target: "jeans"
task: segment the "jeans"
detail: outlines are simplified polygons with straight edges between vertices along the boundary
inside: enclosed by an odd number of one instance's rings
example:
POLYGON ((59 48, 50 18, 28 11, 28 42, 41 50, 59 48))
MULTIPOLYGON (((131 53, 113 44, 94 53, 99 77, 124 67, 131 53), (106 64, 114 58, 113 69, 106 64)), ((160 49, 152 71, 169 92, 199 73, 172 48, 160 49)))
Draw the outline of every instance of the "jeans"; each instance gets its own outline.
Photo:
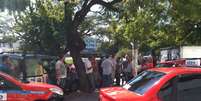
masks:
POLYGON ((113 81, 112 78, 111 74, 109 75, 103 75, 103 87, 108 87, 112 86, 113 81))
POLYGON ((95 90, 95 82, 93 73, 89 73, 88 75, 87 73, 87 77, 89 84, 90 90, 91 92, 95 90))
POLYGON ((60 78, 59 84, 58 84, 60 88, 62 88, 64 91, 66 84, 66 78, 60 78))

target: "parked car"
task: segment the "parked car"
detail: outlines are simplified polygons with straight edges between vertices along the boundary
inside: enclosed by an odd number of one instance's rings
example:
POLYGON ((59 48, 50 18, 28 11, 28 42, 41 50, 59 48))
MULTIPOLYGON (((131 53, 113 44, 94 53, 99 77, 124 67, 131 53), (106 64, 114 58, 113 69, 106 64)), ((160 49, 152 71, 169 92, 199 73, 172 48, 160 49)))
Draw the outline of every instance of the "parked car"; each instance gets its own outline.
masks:
POLYGON ((158 63, 156 67, 180 67, 185 65, 185 61, 187 60, 182 59, 178 59, 180 60, 176 60, 166 61, 158 63))
POLYGON ((42 83, 23 83, 13 77, 1 72, 0 73, 0 101, 40 101, 38 100, 47 101, 58 101, 62 100, 63 96, 63 92, 62 89, 56 86, 48 84, 42 83))
POLYGON ((100 101, 192 101, 190 100, 196 101, 200 101, 201 99, 201 69, 199 68, 191 68, 182 67, 178 68, 154 68, 143 72, 131 80, 127 84, 122 87, 118 87, 102 88, 100 91, 100 101))
MULTIPOLYGON (((21 52, 3 52, 5 53, 0 53, 0 60, 2 59, 2 56, 6 55, 10 57, 11 63, 14 68, 15 66, 15 73, 13 73, 13 76, 16 76, 14 77, 20 79, 24 82, 44 82, 54 84, 56 84, 55 70, 54 69, 57 58, 53 56, 45 55, 34 53, 27 53, 25 54, 21 52), (46 64, 46 66, 43 65, 46 64)), ((0 64, 1 64, 2 61, 0 61, 0 64)))

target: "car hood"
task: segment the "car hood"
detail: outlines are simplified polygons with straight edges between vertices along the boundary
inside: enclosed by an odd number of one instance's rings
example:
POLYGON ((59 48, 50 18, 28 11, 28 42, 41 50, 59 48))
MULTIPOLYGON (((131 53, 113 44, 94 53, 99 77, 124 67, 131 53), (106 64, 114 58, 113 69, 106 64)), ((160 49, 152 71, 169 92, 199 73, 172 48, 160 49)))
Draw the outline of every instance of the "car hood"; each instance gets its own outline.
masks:
POLYGON ((142 97, 143 99, 142 95, 140 95, 134 92, 132 92, 128 90, 121 87, 112 87, 108 88, 102 88, 100 91, 100 98, 105 99, 105 101, 109 100, 120 101, 132 101, 130 100, 134 101, 133 100, 137 101, 141 101, 142 97))
POLYGON ((25 89, 38 90, 49 90, 49 88, 58 88, 58 87, 50 84, 42 83, 29 83, 27 84, 23 84, 25 85, 25 89))

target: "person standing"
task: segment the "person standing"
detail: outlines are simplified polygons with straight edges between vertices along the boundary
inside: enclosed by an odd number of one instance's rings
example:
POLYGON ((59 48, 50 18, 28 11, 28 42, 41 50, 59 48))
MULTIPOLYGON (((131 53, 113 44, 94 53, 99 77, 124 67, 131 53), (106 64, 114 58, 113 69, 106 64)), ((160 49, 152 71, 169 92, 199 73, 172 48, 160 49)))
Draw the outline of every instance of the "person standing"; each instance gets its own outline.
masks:
POLYGON ((133 70, 132 63, 132 59, 128 56, 126 56, 126 63, 125 61, 123 70, 124 74, 125 80, 127 82, 132 79, 133 75, 133 70))
POLYGON ((115 54, 112 54, 110 57, 110 59, 112 63, 112 81, 114 81, 115 77, 116 67, 117 63, 115 58, 115 54))
POLYGON ((55 70, 56 68, 56 75, 57 83, 60 87, 64 89, 64 88, 66 84, 66 78, 67 76, 66 67, 64 63, 64 60, 63 55, 59 55, 59 59, 56 63, 55 70))
POLYGON ((95 91, 95 84, 93 72, 93 69, 91 61, 92 61, 92 57, 91 57, 84 59, 85 69, 86 69, 87 79, 89 84, 90 90, 89 92, 91 92, 95 91))
POLYGON ((122 70, 122 66, 121 59, 119 56, 116 61, 117 61, 116 69, 115 74, 116 82, 116 86, 120 86, 120 82, 122 70))
POLYGON ((95 55, 94 57, 93 55, 90 59, 91 65, 92 63, 93 73, 94 77, 95 85, 96 88, 100 88, 101 76, 100 78, 99 70, 96 59, 95 55))
POLYGON ((1 71, 12 76, 15 76, 14 73, 15 68, 12 66, 10 58, 8 55, 4 55, 3 57, 2 55, 2 64, 0 66, 0 71, 1 71))
POLYGON ((103 71, 102 74, 103 72, 103 79, 102 77, 103 81, 103 85, 101 86, 105 87, 109 87, 112 86, 113 83, 112 76, 113 64, 110 58, 109 57, 105 57, 107 58, 102 62, 101 66, 103 71))

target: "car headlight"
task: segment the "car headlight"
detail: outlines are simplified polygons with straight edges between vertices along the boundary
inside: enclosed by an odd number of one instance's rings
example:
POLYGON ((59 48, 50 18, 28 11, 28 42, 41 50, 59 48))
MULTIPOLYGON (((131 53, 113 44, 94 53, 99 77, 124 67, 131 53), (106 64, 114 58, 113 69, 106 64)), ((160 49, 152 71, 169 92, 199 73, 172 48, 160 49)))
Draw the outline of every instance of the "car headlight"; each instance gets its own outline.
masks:
POLYGON ((62 90, 58 88, 50 88, 49 90, 54 93, 61 95, 63 95, 64 94, 62 90))

